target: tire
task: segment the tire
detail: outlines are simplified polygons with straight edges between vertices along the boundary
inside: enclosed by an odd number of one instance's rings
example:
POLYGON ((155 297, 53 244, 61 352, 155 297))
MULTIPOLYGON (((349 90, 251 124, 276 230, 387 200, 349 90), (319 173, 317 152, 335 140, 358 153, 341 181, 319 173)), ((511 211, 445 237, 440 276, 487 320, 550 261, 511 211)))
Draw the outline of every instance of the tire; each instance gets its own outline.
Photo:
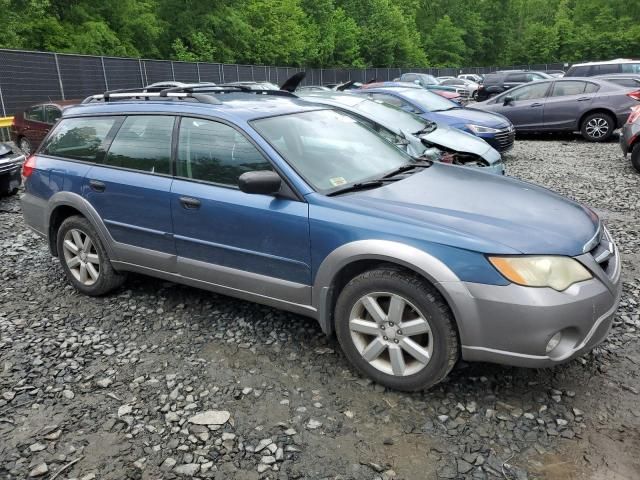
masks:
POLYGON ((631 154, 631 162, 634 168, 640 173, 640 143, 636 143, 633 148, 631 154))
POLYGON ((32 152, 33 154, 33 147, 30 141, 25 137, 21 137, 18 143, 18 146, 23 153, 27 156, 29 156, 32 152))
POLYGON ((428 283, 416 275, 390 267, 368 271, 353 278, 344 288, 338 297, 335 312, 337 338, 348 360, 362 373, 383 386, 402 391, 413 391, 425 389, 442 381, 452 369, 459 357, 458 337, 450 309, 440 294, 428 283), (371 312, 376 311, 375 304, 382 310, 377 322, 371 312))
POLYGON ((580 128, 582 136, 588 141, 595 142, 603 142, 608 140, 612 136, 616 126, 613 118, 609 114, 602 112, 596 112, 586 116, 583 120, 580 128))
POLYGON ((473 100, 478 101, 478 91, 476 90, 472 93, 471 97, 473 100))
POLYGON ((122 285, 126 277, 116 272, 113 268, 107 253, 96 231, 86 218, 79 216, 71 216, 63 221, 58 231, 56 240, 58 256, 68 281, 80 292, 90 296, 99 296, 107 293, 122 285), (76 250, 72 249, 69 242, 74 245, 76 250))

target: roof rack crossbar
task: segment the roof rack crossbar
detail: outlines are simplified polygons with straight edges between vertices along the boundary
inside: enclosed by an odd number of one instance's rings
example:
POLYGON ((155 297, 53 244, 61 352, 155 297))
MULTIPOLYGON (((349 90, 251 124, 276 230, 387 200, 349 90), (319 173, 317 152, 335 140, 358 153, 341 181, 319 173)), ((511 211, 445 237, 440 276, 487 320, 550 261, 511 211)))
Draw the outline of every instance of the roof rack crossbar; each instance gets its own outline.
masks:
POLYGON ((179 92, 209 94, 234 93, 248 93, 258 95, 267 95, 293 97, 297 99, 296 95, 291 92, 280 90, 255 90, 243 85, 227 84, 218 84, 214 85, 196 85, 172 87, 161 91, 160 93, 177 93, 179 92))
POLYGON ((207 95, 203 95, 199 93, 183 92, 173 92, 164 90, 160 92, 143 92, 138 90, 134 91, 130 91, 126 89, 128 91, 117 91, 105 92, 102 94, 91 95, 83 100, 82 104, 90 103, 94 101, 103 101, 106 103, 113 99, 114 100, 136 99, 138 98, 148 100, 151 98, 170 98, 178 100, 188 98, 192 98, 202 103, 217 104, 222 103, 214 97, 207 95))

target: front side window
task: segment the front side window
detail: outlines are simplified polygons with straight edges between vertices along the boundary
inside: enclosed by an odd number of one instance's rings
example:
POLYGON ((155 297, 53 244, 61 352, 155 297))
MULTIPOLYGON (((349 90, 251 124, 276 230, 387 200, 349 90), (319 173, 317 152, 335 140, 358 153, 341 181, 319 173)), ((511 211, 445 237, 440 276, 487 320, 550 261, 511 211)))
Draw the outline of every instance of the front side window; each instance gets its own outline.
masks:
POLYGON ((314 189, 324 192, 381 176, 413 160, 409 156, 354 118, 334 110, 319 110, 254 120, 251 124, 314 189))
POLYGON ((114 129, 121 120, 117 117, 96 117, 90 118, 83 117, 79 118, 67 118, 62 120, 49 138, 42 150, 42 154, 90 162, 101 162, 105 152, 105 140, 110 132, 114 129))
POLYGON ((518 101, 539 99, 545 97, 547 91, 549 86, 549 82, 544 82, 531 85, 527 85, 510 91, 505 95, 501 95, 502 100, 507 96, 511 97, 513 100, 518 101))
POLYGON ((618 64, 602 64, 594 67, 596 76, 597 75, 599 75, 615 73, 620 73, 620 65, 618 64))
POLYGON ((38 106, 27 109, 24 114, 24 118, 29 121, 43 122, 44 118, 43 107, 41 106, 38 106))
POLYGON ((171 143, 174 120, 173 116, 151 116, 141 115, 127 117, 118 131, 112 143, 104 162, 107 165, 152 173, 165 174, 170 174, 171 154, 171 143))
POLYGON ((555 83, 551 96, 554 97, 577 95, 583 94, 585 92, 586 82, 580 81, 559 81, 555 83))
POLYGON ((246 172, 261 170, 272 170, 271 165, 245 136, 233 128, 223 123, 195 118, 182 118, 180 125, 176 176, 192 179, 205 181, 232 186, 237 186, 239 176, 246 172))

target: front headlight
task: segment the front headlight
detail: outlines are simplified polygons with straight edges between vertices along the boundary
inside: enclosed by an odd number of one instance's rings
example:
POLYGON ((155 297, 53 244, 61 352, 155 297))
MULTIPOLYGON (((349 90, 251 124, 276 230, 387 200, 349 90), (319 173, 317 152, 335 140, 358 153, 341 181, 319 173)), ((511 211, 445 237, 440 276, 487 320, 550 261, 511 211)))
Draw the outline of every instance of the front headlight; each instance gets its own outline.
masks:
POLYGON ((513 256, 511 257, 489 257, 490 262, 505 277, 512 282, 521 285, 533 287, 550 287, 558 291, 563 291, 573 284, 582 281, 593 278, 591 273, 575 259, 569 257, 555 256, 513 256))
POLYGON ((500 130, 495 128, 478 125, 472 124, 467 124, 466 127, 476 134, 492 133, 496 133, 500 131, 500 130))

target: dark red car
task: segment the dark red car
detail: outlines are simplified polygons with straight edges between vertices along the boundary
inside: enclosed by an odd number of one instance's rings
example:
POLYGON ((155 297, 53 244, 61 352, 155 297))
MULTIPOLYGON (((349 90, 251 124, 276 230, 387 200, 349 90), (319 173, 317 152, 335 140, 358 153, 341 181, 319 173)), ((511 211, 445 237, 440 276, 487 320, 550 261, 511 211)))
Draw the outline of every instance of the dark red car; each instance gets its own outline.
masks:
POLYGON ((11 128, 11 140, 27 155, 31 154, 39 145, 52 127, 60 117, 64 108, 68 106, 80 103, 79 99, 63 101, 50 102, 34 105, 22 111, 17 112, 14 116, 13 124, 11 128))

